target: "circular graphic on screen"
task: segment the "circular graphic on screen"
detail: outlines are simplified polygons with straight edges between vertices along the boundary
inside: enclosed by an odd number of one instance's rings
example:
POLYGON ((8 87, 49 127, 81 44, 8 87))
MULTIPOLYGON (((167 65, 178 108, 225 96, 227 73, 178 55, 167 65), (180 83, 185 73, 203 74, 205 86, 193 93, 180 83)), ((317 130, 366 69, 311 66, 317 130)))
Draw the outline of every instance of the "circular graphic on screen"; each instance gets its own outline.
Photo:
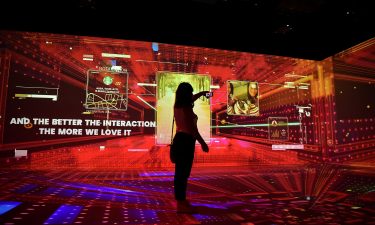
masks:
POLYGON ((103 79, 103 83, 107 85, 108 85, 112 84, 113 80, 113 78, 109 76, 105 76, 103 79))

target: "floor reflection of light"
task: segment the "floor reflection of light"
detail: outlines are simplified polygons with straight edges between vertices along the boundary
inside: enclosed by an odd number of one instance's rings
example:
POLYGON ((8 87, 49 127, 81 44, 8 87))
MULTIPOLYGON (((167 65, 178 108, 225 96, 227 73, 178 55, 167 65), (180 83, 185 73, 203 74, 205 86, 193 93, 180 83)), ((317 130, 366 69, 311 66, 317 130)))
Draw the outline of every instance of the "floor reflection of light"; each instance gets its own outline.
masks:
POLYGON ((89 184, 79 183, 60 183, 58 182, 56 183, 62 186, 77 188, 82 189, 96 191, 104 192, 108 192, 120 194, 131 194, 129 193, 136 194, 142 194, 139 192, 116 188, 101 186, 89 184))
POLYGON ((120 195, 104 193, 99 192, 87 191, 82 191, 75 197, 78 198, 93 200, 107 201, 116 202, 122 202, 134 204, 140 204, 159 205, 163 204, 163 203, 157 200, 149 198, 147 198, 139 196, 132 196, 120 195))
POLYGON ((52 224, 72 224, 76 218, 78 214, 79 214, 83 207, 82 206, 70 205, 61 205, 44 223, 45 225, 52 224))
POLYGON ((174 174, 174 172, 161 171, 157 172, 159 171, 154 171, 150 172, 143 172, 139 174, 139 176, 144 177, 159 176, 173 176, 174 174))
POLYGON ((27 184, 19 188, 14 192, 17 193, 21 193, 19 194, 24 193, 25 193, 31 190, 36 188, 37 187, 39 186, 35 184, 27 184))
POLYGON ((193 203, 192 205, 196 207, 199 206, 197 207, 201 206, 210 208, 221 209, 226 209, 228 208, 222 205, 217 204, 201 203, 193 203))
POLYGON ((11 210, 21 204, 21 202, 11 201, 0 201, 0 215, 1 215, 11 210))
MULTIPOLYGON (((111 181, 110 183, 121 186, 137 188, 142 190, 151 191, 162 193, 170 193, 174 190, 172 190, 172 186, 168 187, 162 186, 159 187, 152 183, 144 182, 140 181, 136 182, 127 181, 129 182, 115 181, 111 181)), ((172 178, 168 181, 170 185, 173 181, 173 178, 172 178)))
POLYGON ((41 193, 44 195, 49 195, 53 194, 60 197, 71 197, 78 192, 77 191, 77 190, 68 189, 58 188, 50 187, 41 193))

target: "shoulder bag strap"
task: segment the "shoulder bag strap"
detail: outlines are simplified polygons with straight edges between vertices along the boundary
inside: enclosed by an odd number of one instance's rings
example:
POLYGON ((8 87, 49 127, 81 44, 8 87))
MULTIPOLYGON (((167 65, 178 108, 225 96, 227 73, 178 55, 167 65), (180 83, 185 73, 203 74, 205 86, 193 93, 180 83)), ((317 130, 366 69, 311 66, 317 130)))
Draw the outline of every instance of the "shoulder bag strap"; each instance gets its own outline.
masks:
POLYGON ((173 115, 172 127, 171 138, 171 145, 173 142, 173 136, 174 122, 174 113, 173 115))

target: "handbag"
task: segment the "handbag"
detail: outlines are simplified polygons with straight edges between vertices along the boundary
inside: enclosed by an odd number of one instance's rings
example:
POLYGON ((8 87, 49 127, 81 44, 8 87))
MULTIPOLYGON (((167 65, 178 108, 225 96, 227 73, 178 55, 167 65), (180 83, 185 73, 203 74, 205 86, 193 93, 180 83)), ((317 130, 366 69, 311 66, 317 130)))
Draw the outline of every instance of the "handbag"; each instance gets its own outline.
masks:
POLYGON ((171 142, 169 146, 170 148, 170 159, 172 163, 175 163, 176 159, 176 144, 173 143, 173 136, 174 120, 174 115, 173 118, 172 127, 171 142))

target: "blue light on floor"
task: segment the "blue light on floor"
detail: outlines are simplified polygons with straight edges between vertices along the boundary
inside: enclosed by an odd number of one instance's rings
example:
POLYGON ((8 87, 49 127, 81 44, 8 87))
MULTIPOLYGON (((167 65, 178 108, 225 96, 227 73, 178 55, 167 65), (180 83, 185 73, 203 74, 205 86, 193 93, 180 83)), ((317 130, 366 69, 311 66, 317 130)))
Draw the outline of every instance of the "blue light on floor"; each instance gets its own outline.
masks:
POLYGON ((39 186, 35 184, 27 184, 21 187, 16 190, 15 189, 15 193, 19 193, 20 194, 25 193, 31 190, 36 188, 37 187, 39 186))
MULTIPOLYGON (((218 215, 214 215, 196 214, 191 215, 202 224, 234 224, 233 221, 228 217, 224 215, 216 216, 218 215)), ((236 223, 235 224, 239 224, 237 223, 236 223)))
POLYGON ((139 176, 142 177, 146 177, 161 176, 174 176, 174 172, 158 171, 154 171, 150 172, 147 172, 139 173, 139 176))
POLYGON ((228 208, 222 205, 216 204, 200 203, 193 203, 192 205, 196 207, 199 206, 210 208, 221 209, 226 209, 228 208))
POLYGON ((242 206, 246 203, 242 201, 228 201, 224 203, 223 204, 227 207, 242 206))
POLYGON ((212 220, 210 219, 214 218, 214 216, 208 215, 198 214, 194 214, 193 217, 200 221, 207 220, 212 220))
MULTIPOLYGON (((170 186, 165 187, 153 185, 152 182, 152 181, 147 183, 145 182, 144 181, 145 185, 142 185, 142 182, 135 182, 117 181, 114 181, 110 182, 110 183, 121 186, 125 186, 139 189, 144 190, 158 192, 171 193, 172 191, 172 187, 170 186)), ((172 181, 169 182, 173 182, 173 179, 172 181)))
POLYGON ((75 190, 70 189, 66 189, 50 187, 49 188, 42 192, 42 194, 47 195, 51 194, 55 194, 56 196, 63 197, 71 197, 76 193, 78 192, 75 190))
POLYGON ((133 222, 133 223, 135 222, 140 223, 140 222, 149 224, 153 224, 159 222, 161 222, 160 221, 155 210, 143 209, 128 209, 127 212, 130 218, 136 218, 137 221, 129 221, 130 223, 133 222))
POLYGON ((149 181, 162 182, 173 182, 174 181, 174 177, 163 177, 165 178, 161 177, 162 178, 151 178, 153 179, 149 181))
POLYGON ((156 200, 151 198, 147 198, 135 196, 131 196, 119 195, 111 194, 96 192, 86 191, 82 192, 76 196, 76 198, 91 199, 99 200, 103 201, 107 201, 122 202, 134 204, 142 204, 157 205, 161 205, 165 204, 161 201, 156 200))
POLYGON ((0 215, 1 215, 7 212, 21 204, 21 202, 9 201, 0 201, 0 215))
POLYGON ((96 191, 113 193, 118 194, 132 194, 137 195, 142 194, 144 193, 140 192, 129 190, 122 189, 110 187, 95 185, 91 184, 79 183, 67 183, 69 182, 64 183, 60 182, 61 183, 56 183, 64 187, 75 188, 83 189, 87 190, 96 191))
POLYGON ((52 224, 72 224, 80 212, 82 210, 83 206, 69 205, 61 205, 44 223, 45 225, 52 224))

